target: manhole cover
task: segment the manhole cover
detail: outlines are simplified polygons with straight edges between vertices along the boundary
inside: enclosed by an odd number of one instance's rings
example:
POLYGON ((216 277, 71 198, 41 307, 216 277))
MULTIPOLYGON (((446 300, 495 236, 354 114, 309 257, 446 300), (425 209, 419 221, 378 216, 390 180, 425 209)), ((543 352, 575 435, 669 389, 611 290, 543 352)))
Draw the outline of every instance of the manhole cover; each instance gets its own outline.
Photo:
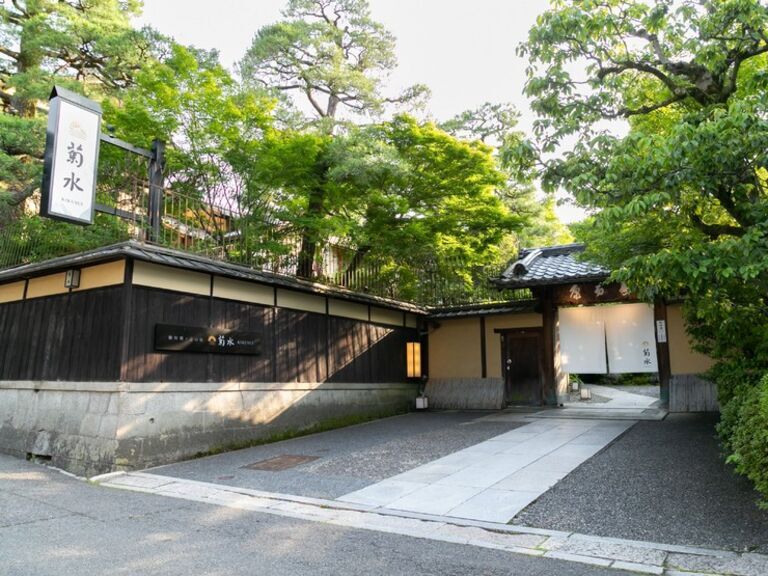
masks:
POLYGON ((254 470, 275 471, 280 471, 292 468, 319 458, 314 456, 294 455, 282 455, 243 466, 242 468, 254 470))

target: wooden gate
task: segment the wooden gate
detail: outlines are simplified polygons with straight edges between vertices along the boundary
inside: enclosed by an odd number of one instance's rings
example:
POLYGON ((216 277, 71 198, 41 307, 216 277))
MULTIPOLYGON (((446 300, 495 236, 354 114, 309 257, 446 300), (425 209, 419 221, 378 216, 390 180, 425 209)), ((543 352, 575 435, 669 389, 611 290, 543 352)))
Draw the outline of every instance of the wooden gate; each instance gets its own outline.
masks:
POLYGON ((538 328, 525 328, 527 329, 506 330, 501 333, 502 359, 502 370, 505 382, 505 399, 508 404, 541 405, 543 401, 542 361, 543 355, 542 330, 538 328))

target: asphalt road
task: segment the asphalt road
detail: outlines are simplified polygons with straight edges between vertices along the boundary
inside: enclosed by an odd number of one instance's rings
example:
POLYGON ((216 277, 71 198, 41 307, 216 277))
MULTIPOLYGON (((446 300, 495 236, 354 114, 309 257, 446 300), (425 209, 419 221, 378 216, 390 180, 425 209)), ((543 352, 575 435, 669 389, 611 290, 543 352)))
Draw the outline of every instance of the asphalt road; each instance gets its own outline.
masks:
POLYGON ((716 416, 697 414, 671 414, 664 421, 641 421, 612 444, 572 472, 514 519, 515 524, 621 538, 768 553, 768 512, 756 508, 758 496, 747 479, 737 475, 724 463, 715 435, 716 416))
POLYGON ((620 572, 557 560, 530 557, 498 551, 364 530, 351 529, 125 491, 106 489, 67 477, 42 467, 0 455, 0 576, 121 575, 151 574, 155 576, 222 575, 379 575, 542 575, 616 575, 620 572))

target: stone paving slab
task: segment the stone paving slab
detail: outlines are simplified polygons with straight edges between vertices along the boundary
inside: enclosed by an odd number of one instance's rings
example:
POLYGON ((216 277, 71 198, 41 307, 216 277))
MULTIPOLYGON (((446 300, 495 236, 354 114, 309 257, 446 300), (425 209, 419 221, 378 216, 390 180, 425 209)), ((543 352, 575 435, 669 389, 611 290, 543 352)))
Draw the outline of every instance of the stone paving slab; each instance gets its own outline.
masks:
POLYGON ((388 508, 429 514, 442 515, 466 501, 478 493, 477 488, 462 486, 448 486, 434 484, 423 487, 389 504, 388 508))
POLYGON ((351 510, 340 508, 345 503, 317 500, 312 503, 295 501, 293 496, 282 494, 260 495, 251 497, 228 486, 151 475, 144 473, 127 473, 121 476, 108 478, 101 485, 239 509, 248 510, 341 526, 405 535, 425 539, 456 543, 562 560, 632 572, 673 576, 696 576, 693 571, 709 575, 763 576, 768 573, 768 555, 733 552, 633 541, 503 525, 480 526, 453 518, 431 518, 390 514, 375 510, 351 510), (135 479, 125 482, 124 475, 135 479))
POLYGON ((738 576, 765 576, 768 572, 768 556, 759 554, 746 553, 739 555, 725 558, 700 555, 690 555, 674 553, 669 556, 668 564, 678 570, 690 572, 694 571, 709 574, 726 574, 738 576))
POLYGON ((522 426, 376 484, 341 496, 339 500, 419 513, 445 515, 491 522, 508 522, 566 475, 575 469, 632 426, 634 422, 606 422, 598 420, 573 420, 541 421, 533 420, 522 426))
POLYGON ((496 490, 488 489, 465 501, 458 506, 448 511, 445 516, 472 519, 502 523, 506 522, 508 518, 513 517, 521 510, 527 506, 538 497, 539 491, 496 490))

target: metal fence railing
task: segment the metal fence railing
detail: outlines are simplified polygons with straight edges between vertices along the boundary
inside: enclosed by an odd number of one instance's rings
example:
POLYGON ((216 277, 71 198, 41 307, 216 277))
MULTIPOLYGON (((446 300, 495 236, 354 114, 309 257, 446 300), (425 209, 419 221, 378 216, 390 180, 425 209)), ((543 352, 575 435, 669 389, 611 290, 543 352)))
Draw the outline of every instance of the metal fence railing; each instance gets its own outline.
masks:
MULTIPOLYGON (((97 201, 100 211, 93 226, 84 227, 37 217, 39 199, 34 197, 28 200, 21 215, 0 228, 0 269, 95 248, 130 239, 172 248, 224 261, 282 274, 297 275, 302 244, 302 232, 280 218, 269 206, 248 206, 242 204, 240 198, 227 192, 190 195, 181 193, 171 187, 163 193, 160 226, 151 227, 149 221, 149 184, 147 180, 146 159, 112 149, 100 163, 97 201)), ((412 257, 405 261, 396 261, 371 251, 360 251, 342 238, 316 239, 311 279, 328 284, 380 296, 416 302, 425 305, 448 305, 529 299, 532 295, 526 290, 498 291, 490 285, 489 278, 498 275, 501 269, 478 267, 470 269, 459 258, 412 257)))

